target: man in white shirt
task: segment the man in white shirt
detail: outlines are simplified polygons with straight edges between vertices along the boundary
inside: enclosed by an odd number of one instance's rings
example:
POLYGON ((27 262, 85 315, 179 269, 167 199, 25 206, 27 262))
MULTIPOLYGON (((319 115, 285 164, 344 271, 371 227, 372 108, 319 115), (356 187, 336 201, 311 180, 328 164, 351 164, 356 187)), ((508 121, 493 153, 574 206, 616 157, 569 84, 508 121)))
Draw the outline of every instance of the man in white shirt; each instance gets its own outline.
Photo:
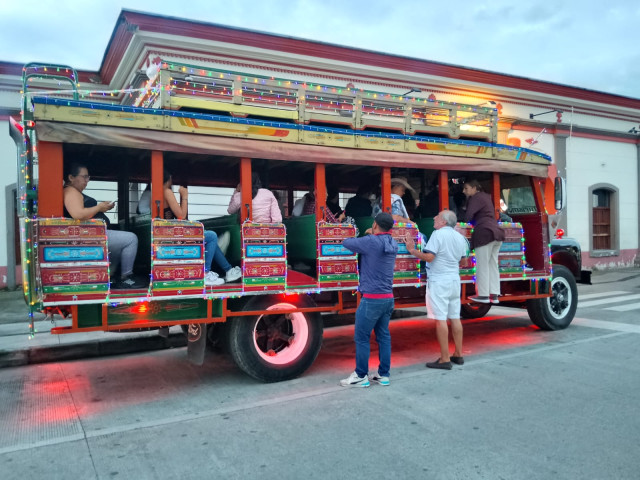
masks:
POLYGON ((441 356, 436 361, 427 363, 426 367, 451 370, 452 362, 459 365, 463 365, 462 346, 463 331, 460 316, 460 288, 459 263, 462 258, 468 255, 469 246, 465 237, 454 230, 457 220, 455 213, 449 210, 444 210, 434 217, 434 231, 426 245, 423 252, 415 249, 415 239, 407 234, 406 241, 406 246, 409 253, 429 263, 426 296, 426 302, 428 317, 436 320, 436 335, 440 346, 441 356), (455 347, 453 355, 449 355, 449 347, 447 319, 451 324, 455 347))

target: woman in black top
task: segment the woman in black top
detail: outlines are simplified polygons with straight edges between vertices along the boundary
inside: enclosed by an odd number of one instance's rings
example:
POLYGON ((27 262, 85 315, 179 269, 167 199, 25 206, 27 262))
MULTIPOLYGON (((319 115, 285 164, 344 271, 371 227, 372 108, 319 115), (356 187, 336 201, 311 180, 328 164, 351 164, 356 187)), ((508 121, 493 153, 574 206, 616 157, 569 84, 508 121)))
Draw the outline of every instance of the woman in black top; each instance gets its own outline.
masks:
POLYGON ((63 192, 64 198, 64 216, 78 220, 101 219, 107 224, 107 243, 109 255, 110 269, 113 276, 120 266, 120 275, 117 281, 112 278, 111 288, 116 289, 145 288, 148 284, 136 282, 133 276, 133 268, 138 246, 137 236, 131 232, 115 230, 110 230, 110 221, 104 213, 114 208, 115 202, 98 202, 93 198, 83 193, 90 179, 87 167, 81 164, 75 163, 69 166, 64 178, 65 184, 63 192))

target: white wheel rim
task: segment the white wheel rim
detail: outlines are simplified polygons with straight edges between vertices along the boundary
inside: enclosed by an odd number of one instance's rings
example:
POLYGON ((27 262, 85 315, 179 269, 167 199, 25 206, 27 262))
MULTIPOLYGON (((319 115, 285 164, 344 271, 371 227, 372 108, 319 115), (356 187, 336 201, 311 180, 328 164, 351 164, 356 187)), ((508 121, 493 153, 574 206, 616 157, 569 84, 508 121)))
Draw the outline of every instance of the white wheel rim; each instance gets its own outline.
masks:
MULTIPOLYGON (((260 315, 254 324, 253 333, 253 340, 255 350, 261 359, 270 364, 275 365, 280 365, 287 364, 297 359, 303 353, 309 337, 309 328, 304 314, 300 312, 286 314, 282 328, 267 328, 263 322, 265 315, 260 315), (289 336, 289 341, 288 346, 283 338, 289 336), (271 338, 271 345, 265 336, 271 338), (277 347, 275 348, 267 348, 267 345, 277 347)), ((286 309, 288 310, 298 308, 292 304, 284 303, 277 303, 266 309, 269 311, 274 311, 286 309)))
POLYGON ((552 280, 551 286, 553 295, 554 296, 547 298, 548 313, 555 319, 559 320, 564 318, 571 307, 572 303, 572 294, 569 282, 564 277, 557 277, 552 280))

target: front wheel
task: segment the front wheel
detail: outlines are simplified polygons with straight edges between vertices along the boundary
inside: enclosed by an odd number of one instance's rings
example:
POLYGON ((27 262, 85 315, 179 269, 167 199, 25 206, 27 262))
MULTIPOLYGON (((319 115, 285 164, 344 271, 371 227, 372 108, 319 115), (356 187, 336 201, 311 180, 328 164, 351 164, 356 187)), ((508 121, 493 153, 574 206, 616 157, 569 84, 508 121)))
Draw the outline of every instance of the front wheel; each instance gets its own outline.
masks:
POLYGON ((302 296, 292 301, 269 296, 255 297, 246 304, 243 310, 260 311, 265 312, 255 316, 233 318, 228 326, 227 336, 229 351, 237 366, 251 376, 261 381, 272 382, 287 380, 298 376, 309 368, 317 356, 321 347, 323 330, 321 315, 317 312, 305 312, 279 313, 278 310, 316 306, 310 298, 302 296))
POLYGON ((570 270, 560 264, 553 267, 553 277, 551 283, 551 290, 552 296, 547 298, 527 300, 527 310, 532 323, 543 330, 558 330, 563 329, 569 326, 573 319, 577 308, 578 300, 577 285, 574 277, 570 270))

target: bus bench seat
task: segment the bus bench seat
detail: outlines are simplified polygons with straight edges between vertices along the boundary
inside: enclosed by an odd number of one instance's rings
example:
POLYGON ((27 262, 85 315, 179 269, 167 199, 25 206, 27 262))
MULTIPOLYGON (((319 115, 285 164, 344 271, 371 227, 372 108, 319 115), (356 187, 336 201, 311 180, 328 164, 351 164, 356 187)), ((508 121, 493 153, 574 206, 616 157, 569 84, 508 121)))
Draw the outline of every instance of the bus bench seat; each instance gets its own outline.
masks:
POLYGON ((224 255, 232 266, 240 265, 242 257, 242 252, 241 231, 238 214, 232 214, 213 218, 209 218, 200 220, 204 227, 205 231, 210 230, 215 232, 220 237, 224 232, 229 232, 230 236, 229 246, 224 255))
POLYGON ((286 228, 287 250, 287 256, 289 263, 298 262, 315 262, 317 254, 317 236, 315 215, 306 215, 287 218, 283 220, 286 228))

